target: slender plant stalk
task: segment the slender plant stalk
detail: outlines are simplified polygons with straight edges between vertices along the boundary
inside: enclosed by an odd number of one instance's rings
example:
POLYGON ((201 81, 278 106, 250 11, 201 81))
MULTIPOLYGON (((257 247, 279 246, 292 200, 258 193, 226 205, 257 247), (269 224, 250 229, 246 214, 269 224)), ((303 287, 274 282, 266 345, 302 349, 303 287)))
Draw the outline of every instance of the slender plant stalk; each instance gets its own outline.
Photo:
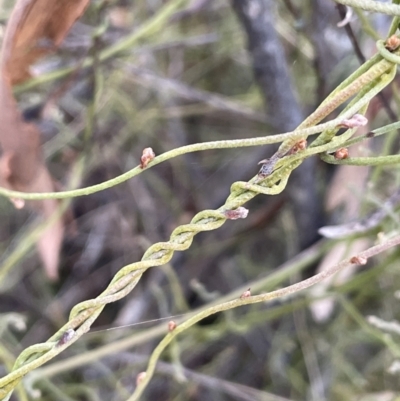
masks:
MULTIPOLYGON (((338 139, 335 134, 337 126, 367 106, 372 97, 392 81, 400 59, 397 53, 393 54, 381 46, 378 50, 380 54, 366 63, 325 100, 320 107, 293 132, 278 136, 235 141, 221 141, 212 143, 193 145, 165 153, 152 161, 150 165, 155 165, 172 157, 192 151, 227 147, 252 146, 277 142, 277 138, 283 142, 272 167, 279 167, 264 176, 258 175, 248 182, 237 182, 232 185, 230 195, 223 206, 216 210, 206 210, 197 214, 190 223, 179 227, 173 231, 169 241, 152 245, 145 253, 141 261, 123 267, 115 276, 107 288, 97 298, 77 304, 72 310, 68 322, 45 343, 34 345, 24 350, 17 359, 11 372, 0 380, 0 400, 9 398, 14 388, 27 373, 37 368, 56 356, 86 333, 102 311, 106 304, 117 301, 130 293, 148 268, 168 263, 175 251, 183 251, 189 248, 196 233, 217 229, 223 225, 233 212, 260 193, 274 195, 283 191, 292 171, 300 165, 305 158, 319 151, 334 149, 339 143, 348 141, 353 131, 349 130, 338 139), (297 140, 330 129, 328 140, 297 153, 287 155, 297 140), (352 96, 356 96, 354 101, 348 105, 339 117, 324 124, 316 125, 352 96), (364 91, 362 96, 356 98, 359 91, 364 91)), ((156 349, 150 361, 148 374, 133 397, 135 399, 149 381, 156 362, 162 351, 176 335, 210 314, 248 304, 266 301, 302 290, 322 280, 354 262, 346 261, 318 275, 289 287, 269 293, 232 300, 204 311, 181 324, 164 339, 156 349)), ((113 180, 92 187, 55 194, 26 194, 2 190, 3 195, 26 199, 67 198, 92 193, 115 185, 140 173, 141 169, 137 168, 113 180)), ((388 241, 359 254, 357 258, 368 258, 400 243, 400 237, 396 237, 388 241)), ((183 4, 183 0, 178 0, 167 4, 163 10, 163 22, 173 12, 172 7, 177 7, 183 4)), ((126 42, 120 47, 116 46, 113 51, 100 55, 100 60, 113 56, 129 46, 133 42, 126 42)), ((400 15, 399 5, 382 5, 387 12, 395 16, 400 15)), ((353 0, 352 5, 369 7, 377 2, 353 0)), ((160 19, 153 26, 147 27, 147 33, 160 24, 160 19)))
MULTIPOLYGON (((63 360, 55 362, 32 372, 25 378, 25 383, 28 388, 33 387, 34 382, 42 377, 52 377, 63 372, 75 369, 82 366, 89 364, 99 359, 122 351, 128 349, 165 334, 166 330, 166 326, 165 321, 153 328, 148 329, 143 333, 136 333, 128 337, 113 343, 104 345, 98 348, 92 350, 86 351, 84 355, 79 354, 63 360)), ((259 278, 222 296, 204 306, 180 316, 174 317, 174 320, 179 324, 189 317, 221 302, 225 302, 232 299, 237 298, 250 286, 254 292, 271 289, 279 285, 295 273, 299 272, 316 262, 329 247, 332 241, 323 239, 285 263, 263 278, 259 278)))
POLYGON ((307 279, 281 289, 266 293, 253 296, 241 297, 209 308, 195 315, 176 327, 174 330, 167 334, 155 349, 150 357, 145 376, 140 382, 135 391, 128 401, 137 401, 150 381, 154 373, 157 362, 165 348, 171 343, 174 338, 205 318, 222 311, 230 310, 241 306, 263 302, 269 302, 275 299, 284 297, 304 290, 334 275, 343 269, 356 264, 358 260, 366 260, 372 257, 400 244, 400 235, 383 243, 370 248, 319 273, 307 279))

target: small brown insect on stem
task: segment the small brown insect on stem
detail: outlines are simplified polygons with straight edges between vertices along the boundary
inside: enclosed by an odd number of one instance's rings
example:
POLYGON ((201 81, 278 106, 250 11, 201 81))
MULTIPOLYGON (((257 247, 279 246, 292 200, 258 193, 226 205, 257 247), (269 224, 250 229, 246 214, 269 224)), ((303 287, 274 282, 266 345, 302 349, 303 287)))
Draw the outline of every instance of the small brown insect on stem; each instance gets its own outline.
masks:
POLYGON ((176 322, 171 320, 171 321, 168 322, 168 331, 170 332, 174 331, 177 326, 176 322))
POLYGON ((307 139, 300 139, 289 151, 283 154, 279 155, 276 153, 269 159, 261 160, 258 164, 262 164, 262 166, 258 173, 259 178, 264 178, 268 176, 272 173, 277 162, 280 158, 286 155, 291 155, 295 154, 300 151, 306 149, 307 145, 307 139))
POLYGON ((142 169, 146 168, 151 161, 155 158, 155 154, 152 148, 148 147, 150 148, 145 148, 142 153, 140 167, 142 169))
POLYGON ((68 329, 62 336, 59 341, 58 340, 57 346, 61 346, 64 345, 70 341, 75 335, 75 330, 71 329, 68 329))
POLYGON ((249 288, 241 294, 240 299, 242 299, 249 298, 251 295, 251 288, 249 288))
POLYGON ((236 209, 232 210, 228 210, 224 212, 224 216, 225 215, 227 219, 233 220, 242 219, 246 218, 249 212, 249 210, 243 207, 239 207, 236 209))
POLYGON ((261 160, 258 164, 259 165, 261 164, 262 166, 258 173, 258 176, 262 178, 267 176, 271 174, 272 173, 277 160, 278 159, 275 160, 271 158, 272 159, 265 159, 261 160))
POLYGON ((339 148, 334 154, 335 159, 341 160, 346 159, 349 157, 349 152, 347 148, 339 148))
POLYGON ((302 139, 294 145, 288 153, 290 155, 296 154, 298 152, 302 150, 306 149, 307 145, 307 141, 306 139, 302 139))
POLYGON ((141 372, 137 375, 136 380, 136 384, 138 385, 144 380, 146 376, 146 372, 141 372))
POLYGON ((365 265, 366 264, 368 259, 364 257, 359 256, 355 256, 351 258, 350 261, 352 264, 363 265, 365 265))
POLYGON ((400 38, 399 38, 395 35, 393 35, 387 39, 385 43, 385 48, 391 52, 395 51, 400 45, 400 38))

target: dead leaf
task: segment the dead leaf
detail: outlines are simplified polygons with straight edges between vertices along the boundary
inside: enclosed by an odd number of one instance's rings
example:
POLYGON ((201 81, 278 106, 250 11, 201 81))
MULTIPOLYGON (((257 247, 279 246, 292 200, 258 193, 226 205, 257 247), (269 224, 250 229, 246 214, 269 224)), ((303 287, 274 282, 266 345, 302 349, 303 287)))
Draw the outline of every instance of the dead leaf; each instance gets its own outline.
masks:
POLYGON ((4 41, 3 50, 6 59, 7 69, 12 85, 19 83, 30 77, 29 68, 37 59, 47 54, 52 52, 58 47, 73 24, 82 14, 91 0, 18 0, 15 5, 11 16, 8 22, 6 34, 4 41))
MULTIPOLYGON (((56 49, 74 22, 83 13, 90 0, 17 0, 8 22, 1 50, 0 65, 0 145, 1 149, 0 170, 0 185, 10 189, 26 192, 51 192, 55 190, 54 184, 44 162, 40 147, 40 134, 36 126, 24 122, 12 92, 12 85, 20 83, 30 77, 29 68, 37 59, 56 49)), ((58 276, 58 258, 64 230, 62 222, 58 220, 51 225, 42 235, 37 244, 48 277, 55 280, 58 276)), ((58 202, 54 200, 28 202, 29 206, 35 209, 46 218, 50 217, 58 208, 58 202)))

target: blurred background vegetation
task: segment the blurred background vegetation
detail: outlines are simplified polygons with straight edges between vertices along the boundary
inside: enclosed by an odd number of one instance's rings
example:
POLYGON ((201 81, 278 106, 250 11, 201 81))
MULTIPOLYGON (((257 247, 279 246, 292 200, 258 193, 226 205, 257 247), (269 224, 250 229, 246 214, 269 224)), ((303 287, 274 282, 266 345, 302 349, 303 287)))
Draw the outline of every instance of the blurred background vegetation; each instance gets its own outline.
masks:
MULTIPOLYGON (((34 66, 35 78, 15 90, 25 119, 40 126, 46 161, 60 188, 67 188, 76 160, 85 154, 85 165, 80 187, 92 185, 116 176, 138 165, 143 148, 152 147, 157 154, 188 144, 216 140, 262 136, 293 130, 339 83, 360 65, 360 52, 367 58, 374 54, 376 37, 384 37, 390 25, 390 17, 354 12, 347 27, 337 27, 347 10, 330 0, 188 0, 168 18, 160 18, 156 27, 112 53, 113 46, 141 29, 168 1, 93 0, 85 14, 75 25, 57 53, 34 66), (62 74, 67 66, 73 72, 62 74)), ((258 197, 247 205, 249 218, 227 223, 219 230, 198 235, 188 251, 176 254, 170 264, 149 270, 129 297, 106 307, 91 331, 38 373, 35 384, 37 400, 125 400, 133 391, 137 374, 145 368, 149 355, 166 331, 168 320, 251 287, 259 292, 296 282, 313 274, 325 263, 329 265, 375 242, 377 238, 398 231, 399 217, 394 211, 399 200, 384 203, 398 189, 399 168, 331 167, 312 157, 293 174, 283 195, 258 197), (371 230, 339 240, 320 239, 318 228, 360 219, 385 205, 388 217, 371 230)), ((400 285, 398 250, 382 254, 360 270, 321 287, 273 304, 248 306, 217 315, 202 322, 178 338, 166 353, 142 399, 173 401, 277 400, 395 400, 400 389, 399 372, 400 350, 398 325, 389 333, 384 321, 400 320, 400 309, 396 293, 400 285)), ((8 365, 22 349, 50 337, 67 320, 69 311, 77 303, 97 296, 121 267, 140 259, 150 244, 167 239, 174 228, 189 221, 198 211, 217 208, 224 202, 234 181, 249 179, 258 172, 257 162, 272 155, 276 147, 215 150, 190 154, 165 162, 118 186, 71 202, 60 260, 60 280, 53 284, 47 279, 29 233, 37 215, 27 210, 15 210, 8 200, 0 197, 0 376, 6 375, 8 365)), ((369 122, 369 130, 399 118, 397 81, 374 106, 369 122)), ((387 154, 399 151, 395 132, 384 139, 361 144, 360 154, 387 154)), ((1 35, 14 2, 0 1, 1 35)))

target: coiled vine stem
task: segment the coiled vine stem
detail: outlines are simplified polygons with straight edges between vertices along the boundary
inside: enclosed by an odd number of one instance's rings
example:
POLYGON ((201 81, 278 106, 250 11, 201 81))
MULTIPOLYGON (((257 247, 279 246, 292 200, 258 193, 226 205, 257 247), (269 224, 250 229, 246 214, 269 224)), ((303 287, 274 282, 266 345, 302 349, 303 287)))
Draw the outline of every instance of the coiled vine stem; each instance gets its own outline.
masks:
MULTIPOLYGON (((304 129, 310 128, 310 131, 295 131, 286 137, 280 137, 284 141, 276 155, 267 162, 268 172, 263 171, 248 182, 237 182, 232 185, 230 194, 223 206, 216 210, 206 210, 196 214, 190 223, 177 228, 172 232, 169 241, 152 245, 145 253, 141 261, 127 265, 118 272, 107 287, 97 298, 80 303, 73 308, 70 314, 69 321, 44 343, 31 346, 24 350, 17 359, 11 372, 0 380, 0 400, 5 400, 9 398, 13 389, 26 374, 50 360, 72 344, 88 331, 105 306, 124 297, 132 291, 145 271, 151 267, 160 266, 170 261, 175 251, 184 251, 190 247, 196 233, 218 229, 229 217, 229 212, 237 209, 259 194, 274 195, 283 191, 292 171, 296 168, 308 157, 314 154, 333 150, 350 139, 355 130, 353 127, 337 138, 336 134, 339 130, 338 124, 341 119, 348 118, 356 113, 365 111, 371 99, 394 79, 396 67, 400 62, 399 51, 392 53, 379 44, 378 48, 379 54, 366 63, 339 86, 299 128, 304 129), (317 124, 350 97, 354 98, 335 121, 320 125, 322 132, 310 147, 291 153, 297 141, 310 135, 317 124)), ((2 195, 29 198, 29 194, 12 193, 2 190, 2 195)), ((36 200, 47 194, 36 194, 36 200)), ((56 194, 48 194, 52 197, 63 197, 56 194)))

